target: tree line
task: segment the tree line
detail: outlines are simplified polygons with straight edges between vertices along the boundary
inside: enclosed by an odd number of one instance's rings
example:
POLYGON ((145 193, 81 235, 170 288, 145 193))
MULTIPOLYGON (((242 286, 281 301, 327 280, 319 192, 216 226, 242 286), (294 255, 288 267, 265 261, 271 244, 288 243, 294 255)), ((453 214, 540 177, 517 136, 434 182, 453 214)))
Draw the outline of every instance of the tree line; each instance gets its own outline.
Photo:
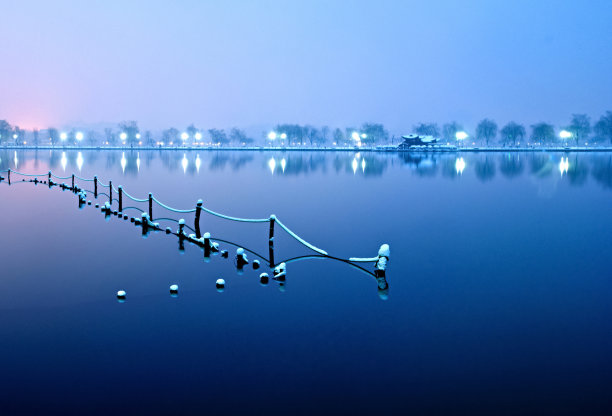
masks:
MULTIPOLYGON (((255 144, 256 140, 248 136, 244 130, 235 127, 228 130, 214 128, 203 129, 191 124, 182 130, 172 127, 155 134, 149 130, 141 131, 136 121, 125 121, 118 124, 116 128, 105 128, 102 133, 94 130, 81 131, 74 129, 60 133, 57 128, 51 127, 42 132, 37 129, 27 132, 18 126, 13 126, 5 120, 0 120, 0 144, 31 145, 100 145, 155 146, 162 145, 166 147, 189 145, 199 143, 223 146, 229 145, 248 146, 255 144)), ((478 123, 473 133, 466 132, 461 124, 455 121, 442 124, 432 123, 419 123, 413 126, 413 133, 435 137, 449 143, 457 143, 460 132, 466 133, 470 142, 478 142, 488 146, 498 143, 504 145, 536 144, 547 145, 569 142, 580 145, 590 142, 608 142, 612 144, 612 111, 607 111, 594 124, 587 114, 573 114, 568 125, 557 128, 552 124, 541 122, 531 125, 529 135, 524 125, 511 121, 500 128, 496 122, 490 119, 484 119, 478 123)), ((288 124, 278 124, 270 131, 263 131, 258 142, 274 146, 354 146, 358 145, 369 146, 401 142, 401 137, 391 136, 382 123, 364 123, 360 126, 340 128, 331 128, 327 126, 317 127, 310 125, 288 124)))

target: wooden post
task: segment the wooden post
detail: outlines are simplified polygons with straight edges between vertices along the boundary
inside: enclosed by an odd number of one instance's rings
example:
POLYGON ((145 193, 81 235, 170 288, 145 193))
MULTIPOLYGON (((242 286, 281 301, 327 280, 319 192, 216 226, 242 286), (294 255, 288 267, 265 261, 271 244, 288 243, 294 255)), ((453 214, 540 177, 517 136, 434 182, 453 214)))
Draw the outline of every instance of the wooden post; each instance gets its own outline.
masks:
POLYGON ((269 237, 270 245, 274 237, 274 230, 275 222, 276 218, 275 215, 271 215, 269 220, 270 224, 269 231, 269 237))
POLYGON ((122 186, 118 186, 119 202, 119 207, 118 211, 120 212, 124 211, 122 209, 122 197, 123 195, 122 186))
POLYGON ((153 222, 153 215, 152 211, 153 203, 153 194, 151 193, 149 193, 149 217, 153 222))
POLYGON ((109 202, 112 206, 112 199, 113 201, 112 194, 112 181, 109 181, 109 202))
POLYGON ((270 221, 269 234, 269 257, 270 265, 271 269, 275 265, 274 258, 274 228, 276 219, 276 215, 271 215, 269 221, 270 221))
POLYGON ((97 176, 94 176, 94 196, 97 200, 97 193, 98 183, 97 176))
POLYGON ((8 169, 8 183, 10 186, 11 182, 11 169, 8 169))
POLYGON ((75 176, 76 175, 72 174, 72 188, 74 191, 75 187, 75 176))
POLYGON ((52 174, 50 170, 48 173, 48 182, 50 186, 51 182, 52 174))
POLYGON ((201 238, 200 225, 200 218, 203 202, 200 198, 197 203, 196 207, 194 225, 195 230, 196 234, 196 238, 201 238))

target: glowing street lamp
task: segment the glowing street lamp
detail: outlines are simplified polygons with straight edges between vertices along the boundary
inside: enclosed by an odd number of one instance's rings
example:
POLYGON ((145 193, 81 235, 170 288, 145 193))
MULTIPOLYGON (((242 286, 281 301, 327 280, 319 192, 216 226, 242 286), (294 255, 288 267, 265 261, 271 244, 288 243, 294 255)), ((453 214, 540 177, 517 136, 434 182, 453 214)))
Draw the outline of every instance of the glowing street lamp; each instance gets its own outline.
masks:
POLYGON ((569 131, 565 130, 561 130, 559 134, 560 138, 563 139, 570 139, 572 137, 572 133, 569 131))
POLYGON ((127 138, 127 134, 126 132, 122 132, 121 134, 120 132, 120 139, 124 142, 125 142, 127 138))
POLYGON ((269 140, 274 140, 278 137, 277 136, 276 132, 272 131, 267 135, 269 136, 267 136, 269 140))
POLYGON ((196 137, 194 138, 198 141, 202 139, 202 134, 200 132, 196 132, 194 137, 196 137))
POLYGON ((77 132, 75 136, 76 140, 78 141, 82 141, 84 137, 83 133, 81 132, 77 132))
POLYGON ((467 133, 464 131, 459 131, 457 132, 456 132, 455 136, 457 140, 464 140, 468 138, 469 137, 467 133))
POLYGON ((138 141, 141 137, 141 134, 139 133, 138 132, 135 136, 137 140, 138 138, 138 141))
POLYGON ((287 138, 287 134, 286 133, 282 133, 280 136, 283 140, 287 138))
POLYGON ((189 137, 188 133, 184 132, 181 135, 181 139, 184 141, 186 141, 189 137))
POLYGON ((67 139, 67 133, 63 132, 60 135, 60 140, 62 141, 66 141, 67 139))

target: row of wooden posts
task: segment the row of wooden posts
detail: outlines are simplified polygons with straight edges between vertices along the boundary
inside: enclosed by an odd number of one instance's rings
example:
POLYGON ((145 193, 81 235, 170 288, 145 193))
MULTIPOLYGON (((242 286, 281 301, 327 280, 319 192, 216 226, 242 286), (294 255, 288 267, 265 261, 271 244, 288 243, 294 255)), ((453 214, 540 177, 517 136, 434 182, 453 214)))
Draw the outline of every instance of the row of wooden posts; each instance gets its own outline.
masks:
MULTIPOLYGON (((269 248, 270 264, 274 264, 274 250, 273 246, 276 217, 272 214, 269 219, 269 248)), ((196 238, 201 239, 200 223, 200 219, 203 208, 203 204, 202 200, 198 200, 196 204, 194 223, 194 229, 196 234, 196 238)), ((118 186, 118 212, 123 212, 123 191, 122 186, 118 186)), ((153 194, 149 192, 148 199, 148 214, 150 219, 153 220, 153 194)), ((94 197, 98 199, 98 179, 95 175, 93 179, 94 187, 94 197)), ((109 202, 112 206, 113 198, 113 188, 112 181, 109 181, 109 202)), ((75 191, 75 174, 71 174, 71 189, 75 191)), ((52 173, 48 172, 48 183, 49 187, 53 185, 52 178, 52 173)), ((8 168, 7 175, 8 184, 11 185, 11 170, 8 168)))

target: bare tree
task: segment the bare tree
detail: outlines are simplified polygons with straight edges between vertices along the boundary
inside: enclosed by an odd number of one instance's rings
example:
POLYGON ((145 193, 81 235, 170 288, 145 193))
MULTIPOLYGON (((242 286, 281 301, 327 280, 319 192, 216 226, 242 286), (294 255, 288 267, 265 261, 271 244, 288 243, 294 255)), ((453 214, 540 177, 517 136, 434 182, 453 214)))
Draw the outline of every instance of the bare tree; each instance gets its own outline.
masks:
POLYGON ((588 137, 591 131, 590 118, 585 114, 573 114, 572 117, 571 124, 566 129, 572 134, 572 138, 576 141, 576 145, 583 143, 588 137))
POLYGON ((492 120, 488 119, 484 119, 477 124, 476 133, 476 139, 480 141, 484 141, 486 144, 488 146, 492 140, 496 138, 498 130, 498 125, 492 120))
POLYGON ((51 127, 47 129, 47 130, 50 142, 54 147, 57 142, 58 142, 59 138, 59 133, 57 129, 51 127))
POLYGON ((550 143, 554 142, 556 138, 554 128, 551 124, 541 122, 531 126, 532 129, 531 138, 530 138, 532 142, 550 143))
POLYGON ((0 120, 0 143, 6 142, 6 141, 10 140, 12 131, 12 126, 5 120, 0 120))
POLYGON ((459 123, 458 123, 454 121, 453 122, 447 123, 443 125, 442 131, 443 139, 448 142, 450 142, 456 140, 456 133, 464 129, 463 128, 459 123))
POLYGON ((127 143, 133 145, 139 141, 138 134, 139 136, 139 129, 136 121, 125 121, 118 124, 118 126, 122 134, 125 133, 127 143))
POLYGON ((515 145, 525 138, 526 134, 525 128, 521 125, 514 122, 510 122, 502 128, 500 132, 502 141, 505 143, 511 143, 515 145))
POLYGON ((341 129, 337 128, 334 131, 333 135, 333 139, 336 144, 337 145, 339 146, 345 143, 345 137, 341 129))
POLYGON ((440 137, 440 130, 437 123, 419 123, 413 127, 414 132, 419 135, 428 136, 432 136, 437 138, 440 137))
POLYGON ((594 131, 598 138, 605 140, 609 140, 612 145, 612 111, 607 111, 605 115, 601 116, 597 122, 594 127, 594 131))

